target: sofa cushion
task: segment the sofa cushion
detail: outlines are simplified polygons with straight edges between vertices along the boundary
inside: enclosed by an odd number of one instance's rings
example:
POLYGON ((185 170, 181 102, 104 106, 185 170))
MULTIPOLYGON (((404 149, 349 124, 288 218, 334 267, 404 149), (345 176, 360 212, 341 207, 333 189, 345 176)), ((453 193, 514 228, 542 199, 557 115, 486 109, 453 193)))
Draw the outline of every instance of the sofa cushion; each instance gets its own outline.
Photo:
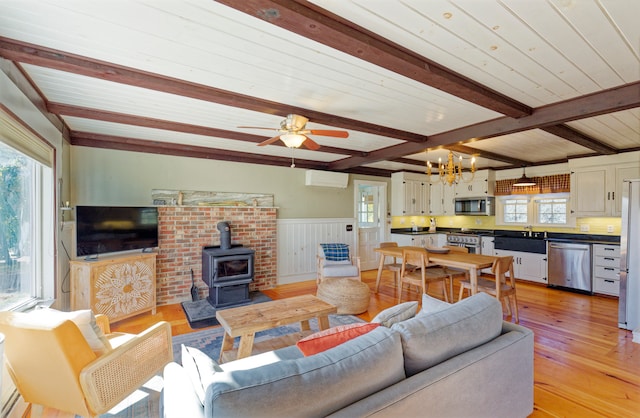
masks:
POLYGON ((368 323, 357 323, 338 326, 312 334, 298 341, 296 345, 305 356, 316 354, 346 342, 361 335, 368 333, 380 325, 377 323, 368 323))
POLYGON ((340 261, 349 259, 349 248, 348 244, 336 243, 321 243, 320 245, 324 253, 325 259, 331 261, 340 261))
POLYGON ((213 378, 213 375, 217 372, 221 372, 222 370, 216 362, 208 356, 199 350, 192 347, 188 347, 183 344, 181 347, 182 357, 182 365, 188 375, 195 392, 202 405, 204 405, 205 389, 208 385, 208 381, 213 378))
POLYGON ((498 300, 484 293, 479 293, 437 312, 426 315, 420 315, 405 321, 393 325, 391 329, 397 331, 401 334, 405 363, 405 373, 410 376, 487 342, 498 336, 502 328, 502 307, 498 300))
POLYGON ((386 309, 377 314, 371 321, 371 323, 379 323, 384 326, 391 327, 395 323, 400 322, 413 317, 416 315, 418 307, 418 301, 412 301, 399 304, 386 309))
POLYGON ((405 378, 401 341, 398 334, 385 327, 378 327, 368 333, 316 355, 281 361, 252 369, 215 373, 213 380, 206 391, 205 415, 219 417, 260 416, 265 417, 324 416, 393 384, 405 378), (382 360, 384 364, 384 372, 379 368, 382 360))

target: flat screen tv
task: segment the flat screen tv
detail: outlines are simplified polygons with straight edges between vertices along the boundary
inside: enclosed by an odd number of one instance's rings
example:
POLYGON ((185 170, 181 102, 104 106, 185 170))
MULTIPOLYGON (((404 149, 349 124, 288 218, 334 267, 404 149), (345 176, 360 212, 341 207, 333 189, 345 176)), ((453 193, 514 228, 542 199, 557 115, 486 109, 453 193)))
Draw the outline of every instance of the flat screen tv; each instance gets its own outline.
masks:
POLYGON ((90 257, 105 253, 139 250, 149 250, 158 246, 158 211, 156 207, 126 207, 104 206, 76 206, 76 244, 78 257, 90 257))

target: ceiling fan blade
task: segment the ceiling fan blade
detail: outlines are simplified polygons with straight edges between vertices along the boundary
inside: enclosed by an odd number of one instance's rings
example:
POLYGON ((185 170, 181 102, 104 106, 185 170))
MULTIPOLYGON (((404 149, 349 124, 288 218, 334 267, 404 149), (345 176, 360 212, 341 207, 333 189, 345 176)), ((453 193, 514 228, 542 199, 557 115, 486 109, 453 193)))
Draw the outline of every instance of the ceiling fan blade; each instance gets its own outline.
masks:
POLYGON ((327 130, 311 130, 308 132, 315 135, 326 136, 335 137, 346 138, 350 135, 347 131, 327 130))
POLYGON ((320 145, 307 136, 306 138, 301 145, 310 150, 315 150, 313 151, 320 149, 320 145))
POLYGON ((237 126, 237 128, 250 129, 254 129, 271 130, 277 130, 279 129, 263 127, 245 126, 237 126))
POLYGON ((257 144, 259 146, 264 146, 269 145, 276 142, 276 141, 280 140, 280 135, 278 135, 276 136, 271 138, 257 144))

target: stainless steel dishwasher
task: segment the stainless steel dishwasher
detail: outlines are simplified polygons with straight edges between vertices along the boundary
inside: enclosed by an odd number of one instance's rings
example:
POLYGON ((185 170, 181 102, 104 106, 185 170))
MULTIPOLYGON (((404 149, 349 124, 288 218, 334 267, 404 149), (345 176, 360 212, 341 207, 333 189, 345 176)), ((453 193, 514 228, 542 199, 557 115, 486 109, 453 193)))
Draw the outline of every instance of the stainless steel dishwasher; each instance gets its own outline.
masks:
POLYGON ((590 293, 592 292, 591 250, 591 244, 575 243, 548 242, 548 286, 557 287, 577 290, 590 293))

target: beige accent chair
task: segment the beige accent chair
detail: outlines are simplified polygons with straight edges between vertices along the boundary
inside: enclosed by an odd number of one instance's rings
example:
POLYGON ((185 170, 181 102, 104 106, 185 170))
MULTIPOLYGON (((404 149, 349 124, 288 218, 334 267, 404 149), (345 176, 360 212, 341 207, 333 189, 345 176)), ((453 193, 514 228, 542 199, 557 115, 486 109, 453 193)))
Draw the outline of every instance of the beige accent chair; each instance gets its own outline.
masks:
POLYGON ((332 278, 343 278, 361 281, 361 275, 360 258, 354 256, 350 249, 348 259, 336 261, 327 259, 321 244, 318 245, 317 260, 317 284, 321 283, 323 279, 331 277, 332 278))
MULTIPOLYGON (((492 272, 495 276, 495 280, 490 279, 483 277, 478 277, 478 291, 486 292, 497 298, 500 302, 504 302, 508 316, 514 315, 515 323, 519 323, 516 290, 516 281, 513 269, 513 256, 505 256, 503 257, 497 257, 492 266, 492 272), (507 280, 507 271, 510 277, 507 280), (511 305, 513 297, 513 309, 511 305)), ((469 289, 469 294, 471 291, 471 283, 467 280, 460 281, 460 289, 459 300, 462 299, 465 289, 469 289)))
POLYGON ((450 302, 447 291, 447 279, 451 280, 451 277, 444 268, 437 266, 430 266, 427 250, 423 249, 404 249, 400 277, 400 282, 398 292, 398 304, 401 300, 403 287, 405 283, 419 287, 423 293, 427 293, 429 283, 440 281, 442 285, 443 297, 446 302, 450 302))
POLYGON ((29 322, 27 313, 0 312, 0 332, 5 333, 5 358, 8 371, 24 401, 31 404, 32 413, 42 413, 44 407, 88 417, 98 416, 107 412, 160 372, 164 366, 173 360, 170 323, 162 321, 152 326, 139 334, 110 333, 109 319, 103 315, 96 315, 94 324, 104 332, 99 338, 108 339, 107 350, 96 353, 76 323, 70 320, 54 321, 49 324, 38 325, 29 322))

